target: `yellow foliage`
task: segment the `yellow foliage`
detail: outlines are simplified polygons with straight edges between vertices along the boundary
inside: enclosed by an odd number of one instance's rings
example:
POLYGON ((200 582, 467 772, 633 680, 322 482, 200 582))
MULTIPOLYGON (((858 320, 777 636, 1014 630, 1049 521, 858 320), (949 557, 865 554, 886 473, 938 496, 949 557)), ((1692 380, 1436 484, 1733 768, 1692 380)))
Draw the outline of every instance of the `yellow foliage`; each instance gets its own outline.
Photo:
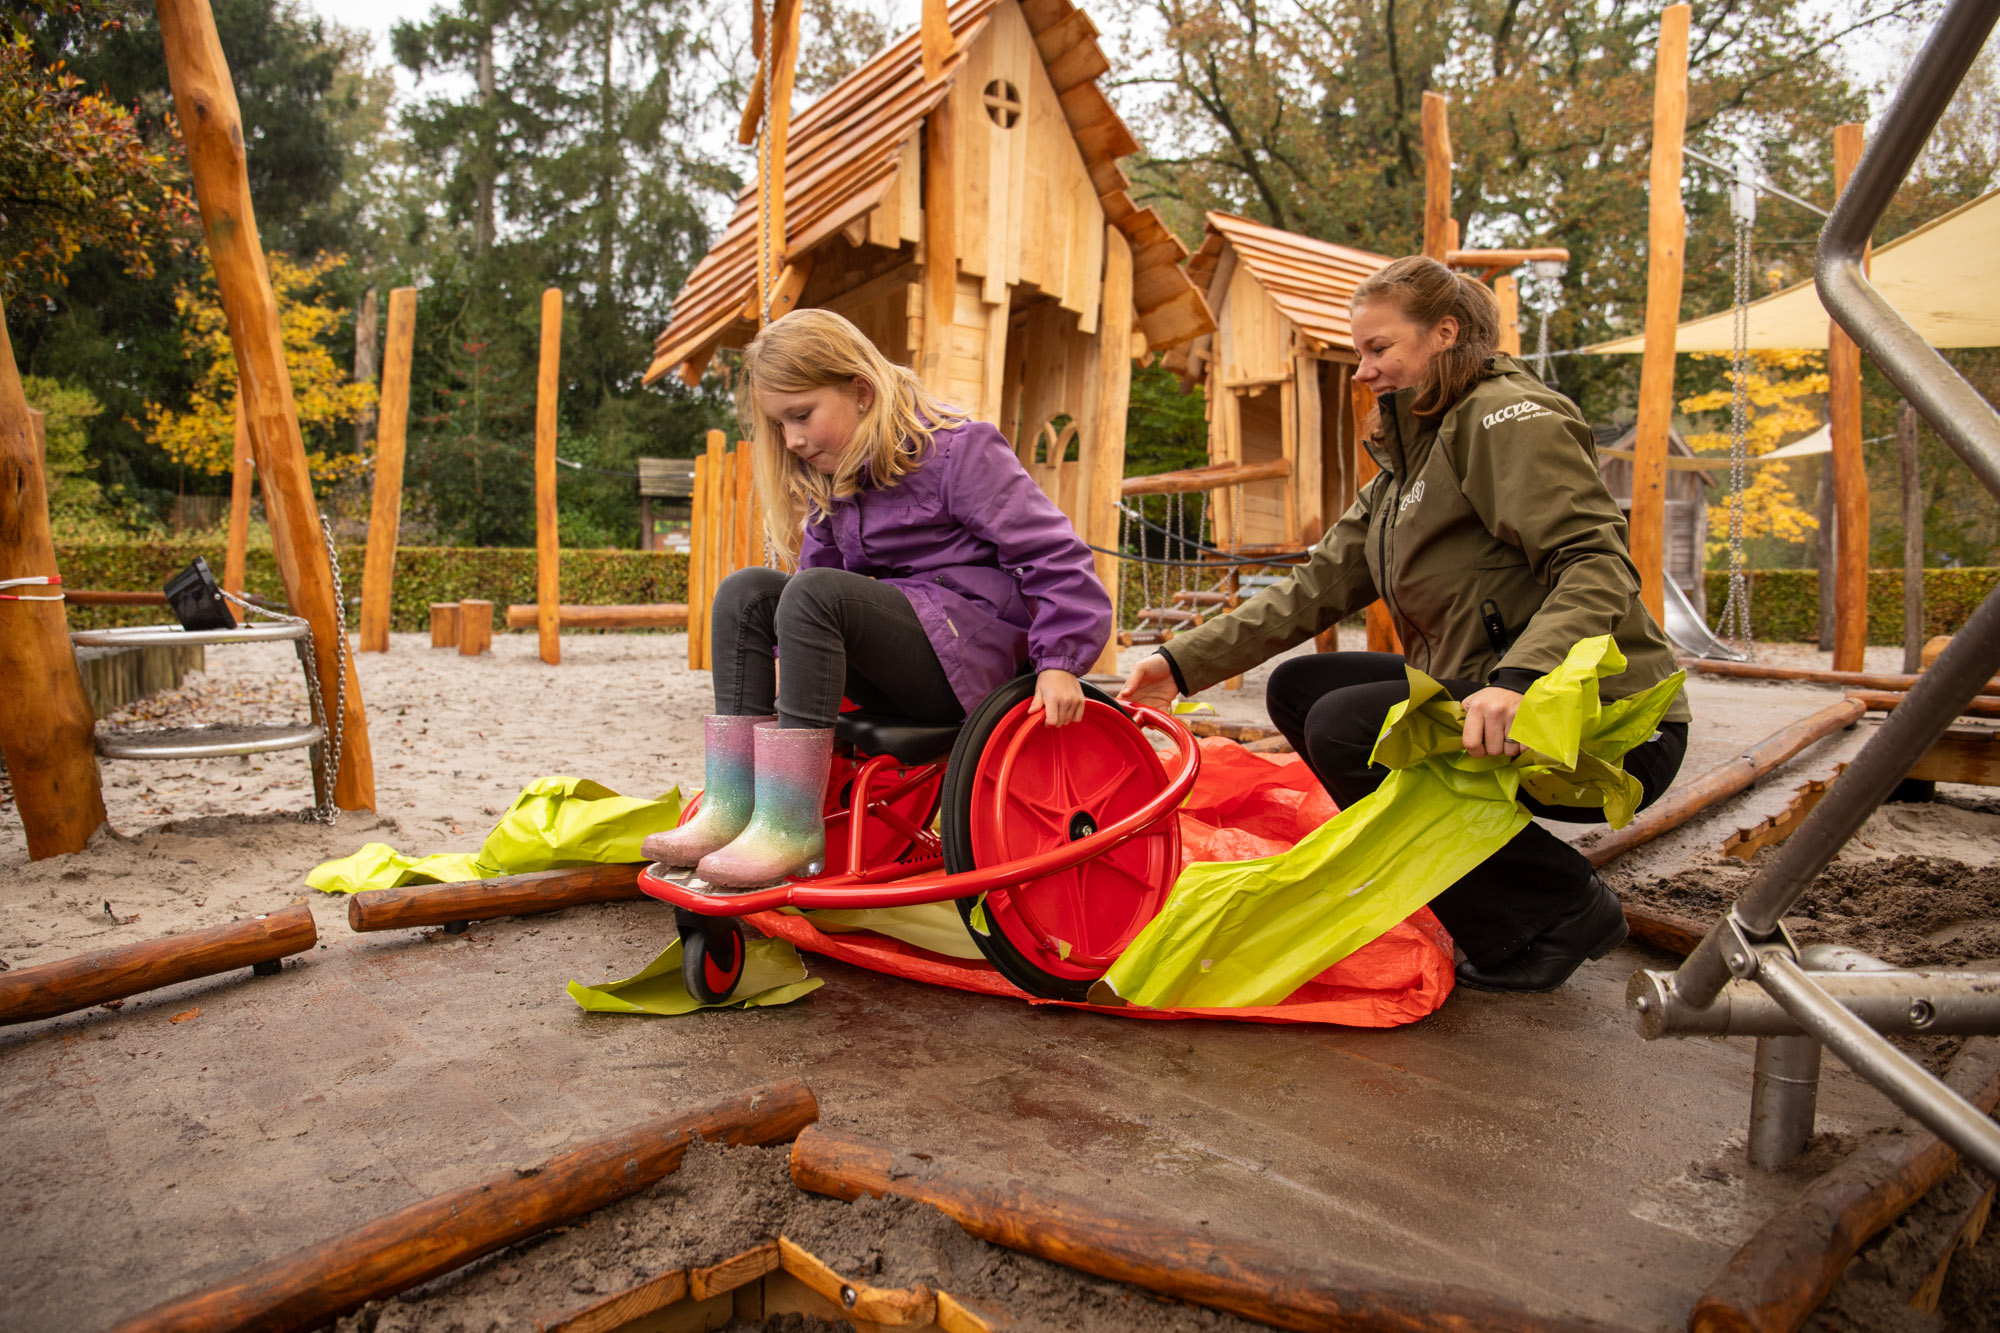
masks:
MULTIPOLYGON (((364 470, 370 456, 312 447, 315 439, 338 438, 336 428, 350 423, 376 403, 378 389, 371 383, 356 383, 336 359, 329 344, 343 317, 319 286, 324 278, 347 261, 337 253, 301 263, 275 251, 267 256, 300 430, 306 441, 308 462, 315 482, 334 482, 364 470)), ((186 412, 174 412, 148 402, 147 421, 150 437, 172 460, 214 475, 232 470, 238 372, 226 319, 210 268, 198 288, 180 287, 175 297, 182 328, 183 356, 199 368, 186 412)))
MULTIPOLYGON (((1749 418, 1746 433, 1746 455, 1754 460, 1819 427, 1821 423, 1821 405, 1829 389, 1823 352, 1802 350, 1752 351, 1748 376, 1749 418)), ((1817 530, 1817 520, 1793 491, 1783 465, 1748 468, 1744 499, 1744 535, 1800 542, 1817 530)), ((1685 414, 1720 413, 1719 431, 1690 434, 1686 441, 1697 454, 1717 458, 1719 486, 1711 491, 1708 550, 1712 556, 1727 547, 1729 524, 1728 458, 1730 443, 1728 427, 1735 378, 1733 372, 1725 372, 1730 386, 1683 399, 1679 405, 1685 414)))

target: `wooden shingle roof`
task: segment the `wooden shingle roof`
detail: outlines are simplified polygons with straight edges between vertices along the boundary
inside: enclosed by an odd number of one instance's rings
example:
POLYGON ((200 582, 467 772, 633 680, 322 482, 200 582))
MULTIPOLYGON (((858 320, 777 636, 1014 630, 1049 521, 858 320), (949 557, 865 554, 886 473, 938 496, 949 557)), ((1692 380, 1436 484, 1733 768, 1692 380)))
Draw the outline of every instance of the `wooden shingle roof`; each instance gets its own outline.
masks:
MULTIPOLYGON (((906 144, 947 91, 997 6, 1014 0, 957 0, 949 14, 959 50, 937 83, 924 84, 918 33, 909 31, 793 118, 786 150, 786 209, 789 252, 800 256, 876 208, 894 181, 906 144)), ((1133 250, 1135 307, 1139 326, 1153 349, 1175 346, 1212 329, 1214 319, 1181 264, 1188 252, 1153 209, 1137 207, 1117 160, 1139 146, 1096 82, 1109 68, 1090 18, 1068 0, 1018 0, 1108 222, 1120 228, 1133 250)), ((755 290, 757 201, 754 181, 742 191, 723 235, 694 269, 674 302, 669 325, 658 337, 645 379, 653 382, 692 358, 704 362, 740 319, 755 290)))
POLYGON ((1224 212, 1209 212, 1204 243, 1188 263, 1187 272, 1211 301, 1221 294, 1209 290, 1226 241, 1234 249, 1239 263, 1266 289, 1281 312, 1317 350, 1353 351, 1349 314, 1350 298, 1360 282, 1392 261, 1390 257, 1313 239, 1224 212))

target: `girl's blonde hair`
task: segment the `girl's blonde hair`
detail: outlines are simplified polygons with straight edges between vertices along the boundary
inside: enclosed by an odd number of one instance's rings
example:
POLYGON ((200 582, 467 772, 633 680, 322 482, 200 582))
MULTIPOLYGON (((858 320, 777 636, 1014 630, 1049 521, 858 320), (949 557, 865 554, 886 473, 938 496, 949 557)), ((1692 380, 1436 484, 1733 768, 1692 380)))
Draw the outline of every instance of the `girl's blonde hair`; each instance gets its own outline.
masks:
POLYGON ((738 418, 752 427, 756 481, 770 542, 788 563, 797 558, 804 525, 828 514, 834 501, 857 493, 864 468, 873 487, 892 487, 924 458, 936 430, 964 422, 968 417, 938 400, 908 368, 891 363, 853 323, 825 309, 797 309, 768 324, 744 350, 738 401, 738 418), (851 388, 858 378, 873 388, 873 400, 861 414, 854 436, 832 475, 818 472, 785 448, 781 425, 762 410, 759 393, 797 393, 835 386, 851 388))
MULTIPOLYGON (((1483 284, 1426 256, 1411 256, 1395 261, 1359 283, 1351 297, 1350 308, 1384 298, 1427 333, 1449 316, 1458 322, 1457 341, 1434 355, 1422 375, 1411 409, 1420 416, 1444 414, 1476 383, 1489 375, 1488 363, 1495 353, 1499 330, 1498 300, 1483 284)), ((1378 411, 1363 428, 1379 444, 1383 431, 1378 411)))

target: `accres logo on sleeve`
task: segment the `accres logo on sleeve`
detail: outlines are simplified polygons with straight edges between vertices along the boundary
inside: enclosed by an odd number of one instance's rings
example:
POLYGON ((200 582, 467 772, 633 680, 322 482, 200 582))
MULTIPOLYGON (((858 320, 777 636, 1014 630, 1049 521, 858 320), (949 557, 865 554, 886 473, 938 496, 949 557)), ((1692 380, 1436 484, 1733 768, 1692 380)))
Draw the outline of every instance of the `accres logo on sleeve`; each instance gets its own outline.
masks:
POLYGON ((1528 420, 1552 414, 1546 406, 1530 401, 1524 401, 1499 408, 1483 417, 1481 423, 1483 427, 1490 429, 1500 424, 1515 421, 1528 420))

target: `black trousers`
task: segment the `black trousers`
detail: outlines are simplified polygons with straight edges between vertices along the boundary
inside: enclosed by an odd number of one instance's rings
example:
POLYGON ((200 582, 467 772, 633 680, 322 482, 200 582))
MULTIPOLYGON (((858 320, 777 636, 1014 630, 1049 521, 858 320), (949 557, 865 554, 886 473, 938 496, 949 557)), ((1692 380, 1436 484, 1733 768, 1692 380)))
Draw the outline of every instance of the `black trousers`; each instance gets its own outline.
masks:
POLYGON ((909 599, 896 586, 844 570, 818 567, 791 574, 753 565, 730 574, 718 587, 713 605, 713 681, 717 713, 741 716, 776 712, 783 727, 831 728, 844 695, 861 709, 928 722, 953 722, 964 711, 909 599), (784 670, 778 673, 773 648, 782 656, 784 670))
MULTIPOLYGON (((1274 669, 1266 689, 1269 716, 1343 809, 1374 790, 1390 770, 1368 764, 1369 755, 1390 707, 1409 698, 1403 656, 1384 653, 1323 653, 1283 661, 1274 669)), ((1474 966, 1490 967, 1513 955, 1549 926, 1586 903, 1591 890, 1591 869, 1585 857, 1542 827, 1532 824, 1429 904, 1474 966)), ((1626 754, 1623 765, 1644 787, 1642 806, 1657 800, 1678 773, 1685 750, 1687 725, 1665 722, 1655 736, 1626 754)), ((1569 822, 1600 823, 1601 811, 1547 805, 1524 796, 1521 803, 1534 815, 1569 822)), ((1462 699, 1484 687, 1479 681, 1440 681, 1452 697, 1462 699)))

